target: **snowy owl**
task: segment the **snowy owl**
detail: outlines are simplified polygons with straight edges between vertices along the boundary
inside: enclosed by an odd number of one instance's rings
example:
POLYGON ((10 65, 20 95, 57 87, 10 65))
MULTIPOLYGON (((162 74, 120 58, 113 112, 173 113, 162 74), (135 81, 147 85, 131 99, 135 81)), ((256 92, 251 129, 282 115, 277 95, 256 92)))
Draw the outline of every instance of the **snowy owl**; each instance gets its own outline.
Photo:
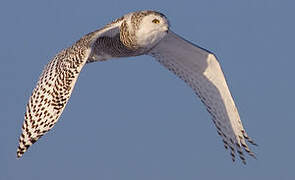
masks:
POLYGON ((137 56, 142 55, 150 55, 189 85, 201 100, 210 114, 220 136, 226 149, 229 149, 233 162, 237 153, 244 164, 245 162, 244 151, 255 158, 254 153, 250 150, 246 142, 256 145, 244 130, 239 114, 228 87, 223 73, 216 56, 211 52, 197 46, 184 39, 170 30, 168 19, 162 13, 146 10, 148 11, 139 11, 127 14, 122 17, 117 19, 104 27, 86 35, 69 47, 60 52, 46 65, 32 94, 27 104, 22 130, 17 151, 17 157, 20 158, 27 149, 55 125, 62 113, 69 99, 74 87, 76 81, 84 65, 91 62, 102 61, 112 58, 137 56))

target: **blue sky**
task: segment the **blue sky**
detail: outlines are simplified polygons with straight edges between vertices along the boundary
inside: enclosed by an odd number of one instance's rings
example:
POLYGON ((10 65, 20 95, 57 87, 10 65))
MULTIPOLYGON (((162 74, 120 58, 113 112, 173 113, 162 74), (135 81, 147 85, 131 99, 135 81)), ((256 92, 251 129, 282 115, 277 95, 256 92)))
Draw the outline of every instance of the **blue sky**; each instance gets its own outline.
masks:
POLYGON ((0 136, 2 144, 0 151, 0 180, 31 179, 81 179, 128 180, 225 179, 294 179, 295 146, 294 141, 294 64, 295 2, 286 0, 250 0, 244 1, 224 0, 158 1, 113 0, 103 1, 96 0, 66 1, 53 0, 12 1, 1 2, 0 11, 1 32, 0 53, 0 109, 1 117, 0 136), (20 160, 16 160, 16 149, 23 119, 25 106, 43 68, 56 53, 69 46, 85 34, 101 27, 113 20, 129 12, 145 9, 159 10, 169 18, 173 30, 187 39, 215 53, 219 58, 240 113, 244 125, 248 133, 260 146, 251 148, 257 153, 257 160, 249 158, 246 166, 239 161, 232 163, 228 152, 224 149, 220 138, 217 134, 209 115, 199 100, 187 85, 151 58, 147 56, 118 59, 87 65, 81 73, 69 103, 56 126, 29 149, 20 160))

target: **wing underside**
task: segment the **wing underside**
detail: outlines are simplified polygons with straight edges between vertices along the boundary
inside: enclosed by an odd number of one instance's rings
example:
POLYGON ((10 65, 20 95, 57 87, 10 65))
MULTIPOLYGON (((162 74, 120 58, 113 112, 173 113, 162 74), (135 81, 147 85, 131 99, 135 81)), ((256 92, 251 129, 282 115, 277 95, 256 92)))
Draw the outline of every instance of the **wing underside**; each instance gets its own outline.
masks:
POLYGON ((218 61, 214 55, 208 51, 201 48, 187 41, 170 31, 159 43, 155 48, 150 51, 150 55, 154 57, 163 65, 187 83, 201 100, 206 107, 207 111, 211 114, 214 125, 215 124, 218 133, 222 138, 225 148, 229 148, 233 161, 235 160, 235 155, 237 151, 241 160, 245 163, 245 158, 242 148, 251 156, 255 157, 253 152, 251 151, 246 143, 246 140, 252 144, 256 145, 248 136, 245 131, 239 116, 239 114, 229 90, 223 73, 218 61))

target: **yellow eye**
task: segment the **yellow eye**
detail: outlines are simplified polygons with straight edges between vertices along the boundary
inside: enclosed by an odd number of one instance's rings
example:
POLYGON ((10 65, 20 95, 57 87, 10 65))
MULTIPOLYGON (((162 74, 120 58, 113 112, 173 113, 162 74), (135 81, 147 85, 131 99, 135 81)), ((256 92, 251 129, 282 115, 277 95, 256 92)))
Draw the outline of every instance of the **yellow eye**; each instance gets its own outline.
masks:
POLYGON ((158 24, 161 22, 157 19, 155 19, 151 21, 154 22, 152 23, 158 24))

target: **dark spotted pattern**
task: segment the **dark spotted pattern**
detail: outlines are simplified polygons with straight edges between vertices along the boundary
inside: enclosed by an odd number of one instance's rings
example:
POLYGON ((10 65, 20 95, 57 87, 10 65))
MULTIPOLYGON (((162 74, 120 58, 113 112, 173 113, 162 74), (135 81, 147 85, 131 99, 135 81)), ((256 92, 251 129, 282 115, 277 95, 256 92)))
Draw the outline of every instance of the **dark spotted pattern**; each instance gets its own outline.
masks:
POLYGON ((19 144, 17 152, 17 157, 21 157, 24 152, 34 143, 54 126, 61 114, 71 94, 78 76, 88 56, 88 48, 90 44, 90 35, 88 38, 84 37, 71 47, 60 52, 45 68, 34 90, 26 107, 25 119, 22 128, 22 133, 19 139, 19 144))

